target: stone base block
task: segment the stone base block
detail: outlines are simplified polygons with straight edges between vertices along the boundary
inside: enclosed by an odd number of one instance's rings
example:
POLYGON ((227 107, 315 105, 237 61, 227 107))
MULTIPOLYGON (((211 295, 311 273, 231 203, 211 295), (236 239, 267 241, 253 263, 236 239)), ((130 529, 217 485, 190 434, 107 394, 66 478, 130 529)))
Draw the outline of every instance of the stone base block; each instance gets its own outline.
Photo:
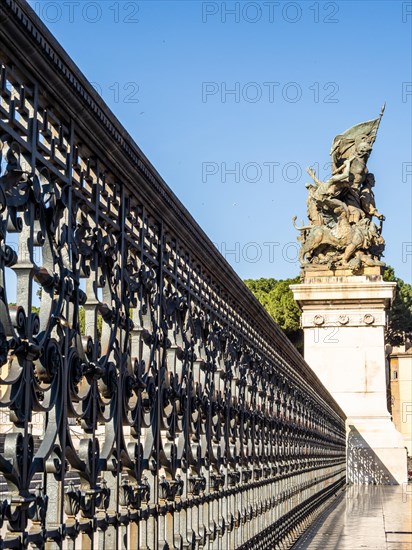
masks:
POLYGON ((343 267, 339 267, 335 269, 328 269, 327 266, 317 265, 309 265, 301 270, 301 276, 306 283, 325 278, 328 283, 334 278, 343 278, 347 279, 348 277, 360 279, 363 275, 369 279, 374 278, 381 279, 384 271, 384 267, 378 266, 363 266, 360 272, 355 277, 352 270, 343 267))
POLYGON ((303 285, 290 285, 295 298, 302 310, 302 327, 304 331, 304 355, 306 360, 347 416, 348 457, 348 482, 359 484, 401 484, 407 482, 407 456, 404 440, 393 424, 387 406, 387 375, 385 355, 385 331, 387 311, 394 297, 395 283, 382 281, 381 268, 367 268, 362 275, 352 276, 341 269, 330 272, 320 269, 305 269, 303 285))
POLYGON ((401 485, 407 482, 407 452, 399 433, 389 419, 356 419, 352 418, 347 420, 347 482, 355 484, 401 485))

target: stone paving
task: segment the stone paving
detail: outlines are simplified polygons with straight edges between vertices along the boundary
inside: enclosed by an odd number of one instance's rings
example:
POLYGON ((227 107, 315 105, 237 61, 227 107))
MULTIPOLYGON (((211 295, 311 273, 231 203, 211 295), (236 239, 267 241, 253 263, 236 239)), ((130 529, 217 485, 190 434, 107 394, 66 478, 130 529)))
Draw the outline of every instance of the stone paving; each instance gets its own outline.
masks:
POLYGON ((412 550, 412 484, 401 486, 374 486, 370 485, 360 486, 348 486, 344 493, 336 497, 336 501, 324 511, 314 523, 294 545, 292 550, 356 550, 360 549, 387 550, 412 550))

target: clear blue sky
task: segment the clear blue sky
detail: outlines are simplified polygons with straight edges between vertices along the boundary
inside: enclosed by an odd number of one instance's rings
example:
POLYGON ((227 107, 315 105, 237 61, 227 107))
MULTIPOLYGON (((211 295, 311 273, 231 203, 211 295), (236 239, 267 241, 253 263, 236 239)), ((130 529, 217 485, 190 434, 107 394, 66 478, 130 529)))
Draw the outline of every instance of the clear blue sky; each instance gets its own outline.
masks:
POLYGON ((356 123, 376 117, 384 100, 387 107, 368 167, 375 174, 377 206, 386 216, 384 235, 387 244, 385 259, 402 279, 412 283, 412 175, 411 130, 412 92, 411 55, 412 3, 391 1, 284 2, 117 1, 40 1, 29 2, 90 81, 94 82, 105 101, 208 235, 219 247, 242 278, 274 277, 283 278, 298 275, 296 232, 290 223, 293 215, 303 220, 306 213, 306 167, 318 162, 321 178, 326 178, 330 146, 335 136, 356 123))

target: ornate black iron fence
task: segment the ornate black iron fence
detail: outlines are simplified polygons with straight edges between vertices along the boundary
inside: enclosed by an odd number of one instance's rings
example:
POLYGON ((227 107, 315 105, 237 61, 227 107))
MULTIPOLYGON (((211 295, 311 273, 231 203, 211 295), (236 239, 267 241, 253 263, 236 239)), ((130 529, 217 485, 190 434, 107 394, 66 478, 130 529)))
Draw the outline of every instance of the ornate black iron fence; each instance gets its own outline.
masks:
POLYGON ((286 547, 345 481, 345 438, 343 414, 301 358, 220 255, 55 40, 23 1, 2 0, 0 7, 0 109, 1 145, 0 200, 0 316, 0 403, 1 411, 0 462, 2 499, 0 504, 1 548, 39 547, 56 548, 263 548, 286 547))

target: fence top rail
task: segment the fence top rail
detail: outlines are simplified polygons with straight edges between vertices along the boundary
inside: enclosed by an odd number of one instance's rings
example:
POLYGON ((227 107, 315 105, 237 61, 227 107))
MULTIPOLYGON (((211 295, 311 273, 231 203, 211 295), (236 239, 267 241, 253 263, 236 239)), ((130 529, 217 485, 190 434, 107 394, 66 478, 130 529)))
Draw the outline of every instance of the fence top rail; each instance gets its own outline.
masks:
POLYGON ((173 192, 77 66, 56 40, 25 0, 2 0, 0 7, 0 47, 7 52, 11 44, 14 58, 18 60, 20 70, 30 73, 65 112, 74 119, 86 143, 92 143, 94 150, 102 152, 109 165, 114 167, 130 193, 135 195, 138 186, 138 196, 152 206, 153 212, 161 212, 161 220, 169 229, 173 229, 178 240, 185 243, 193 262, 200 265, 203 271, 211 275, 221 295, 227 297, 229 302, 236 305, 238 314, 253 320, 253 325, 266 341, 276 345, 276 350, 281 357, 325 402, 340 418, 345 419, 345 414, 298 352, 221 254, 173 192))

